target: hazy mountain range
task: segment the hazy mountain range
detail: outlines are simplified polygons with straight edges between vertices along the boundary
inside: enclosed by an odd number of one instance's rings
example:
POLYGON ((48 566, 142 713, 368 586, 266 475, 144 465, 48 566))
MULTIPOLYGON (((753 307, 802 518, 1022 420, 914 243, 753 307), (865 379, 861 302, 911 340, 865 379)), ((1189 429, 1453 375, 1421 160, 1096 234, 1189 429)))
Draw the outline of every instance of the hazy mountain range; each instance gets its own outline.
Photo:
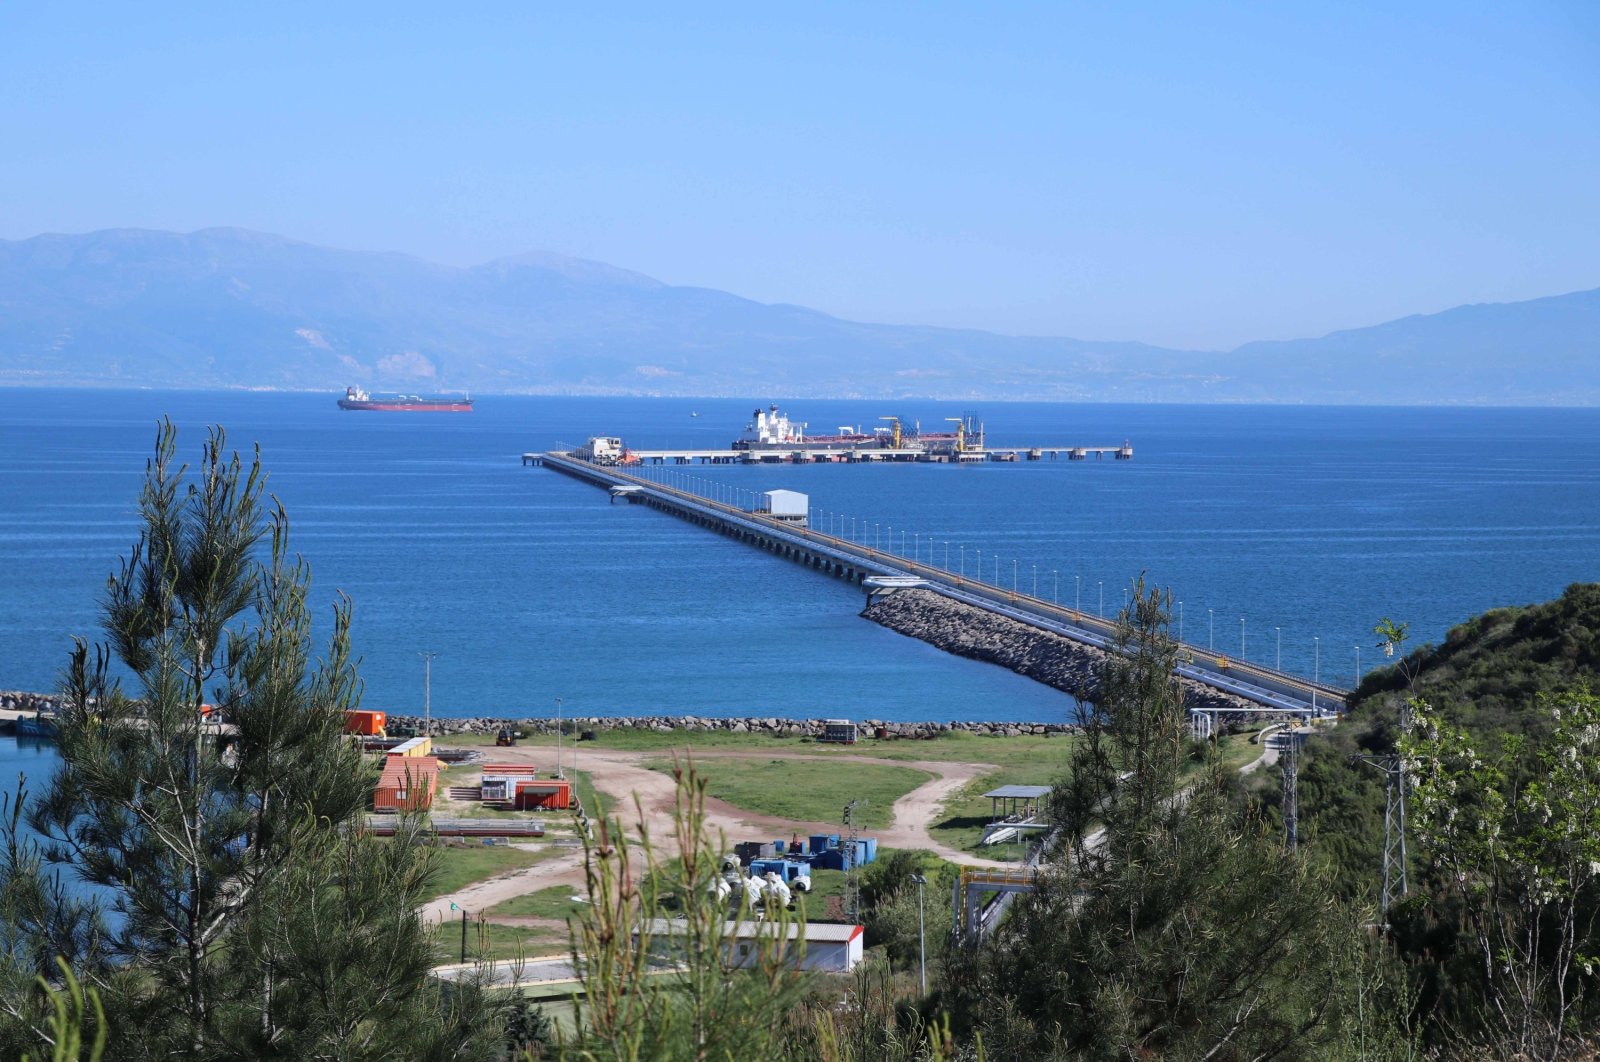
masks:
POLYGON ((341 251, 237 229, 210 229, 188 234, 123 229, 0 242, 0 384, 210 388, 339 389, 354 383, 374 390, 778 396, 909 396, 1126 401, 1248 401, 1362 403, 1600 404, 1600 289, 1510 304, 1474 304, 1311 339, 1251 343, 1227 352, 1171 350, 1133 342, 1006 336, 979 331, 856 323, 798 306, 759 303, 717 290, 675 286, 596 262, 538 253, 462 269, 401 255, 341 251))

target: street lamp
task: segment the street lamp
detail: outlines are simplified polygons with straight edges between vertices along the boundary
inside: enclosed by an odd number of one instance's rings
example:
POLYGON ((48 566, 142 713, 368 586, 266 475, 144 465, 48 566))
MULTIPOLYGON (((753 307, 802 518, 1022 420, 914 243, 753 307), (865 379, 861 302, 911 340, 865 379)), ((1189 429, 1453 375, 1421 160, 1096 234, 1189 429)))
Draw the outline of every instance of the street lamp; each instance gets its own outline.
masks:
POLYGON ((1179 624, 1179 637, 1178 641, 1182 643, 1184 638, 1183 629, 1183 600, 1177 600, 1179 624))
POLYGON ((959 551, 958 556, 959 556, 960 574, 963 578, 965 575, 965 566, 964 557, 965 549, 964 544, 958 547, 959 551))
POLYGON ((1355 651, 1356 677, 1356 685, 1358 688, 1361 682, 1360 645, 1358 644, 1353 647, 1355 651))
POLYGON ((1014 594, 1016 592, 1018 585, 1018 561, 1014 557, 1013 566, 1013 585, 1012 589, 1014 594))
POLYGON ((1098 581, 1097 585, 1099 589, 1099 602, 1096 615, 1103 618, 1104 595, 1103 590, 1103 581, 1098 581))
POLYGON ((1314 671, 1312 695, 1312 706, 1315 714, 1317 707, 1317 687, 1320 681, 1320 651, 1319 636, 1313 636, 1314 648, 1314 671))
POLYGON ((1053 588, 1052 599, 1053 603, 1059 604, 1059 575, 1058 570, 1052 570, 1053 588))
POLYGON ((1275 669, 1281 673, 1282 668, 1281 663, 1281 627, 1275 627, 1277 642, 1276 662, 1275 669))
POLYGON ((923 889, 926 884, 926 877, 921 873, 912 874, 911 881, 918 887, 919 919, 919 961, 921 993, 925 998, 927 994, 925 955, 925 924, 923 910, 923 889))
POLYGON ((1209 608, 1208 609, 1208 652, 1214 652, 1214 610, 1209 608))
POLYGON ((424 736, 431 736, 431 662, 438 654, 432 651, 422 651, 417 654, 425 661, 425 720, 423 732, 424 736))
POLYGON ((1075 610, 1081 618, 1081 575, 1074 575, 1075 587, 1075 610))
POLYGON ((558 696, 554 699, 557 710, 557 739, 556 762, 556 778, 563 778, 561 766, 562 713, 562 698, 558 696))
POLYGON ((1245 632, 1245 617, 1241 616, 1240 621, 1241 642, 1240 659, 1242 661, 1246 660, 1245 632))

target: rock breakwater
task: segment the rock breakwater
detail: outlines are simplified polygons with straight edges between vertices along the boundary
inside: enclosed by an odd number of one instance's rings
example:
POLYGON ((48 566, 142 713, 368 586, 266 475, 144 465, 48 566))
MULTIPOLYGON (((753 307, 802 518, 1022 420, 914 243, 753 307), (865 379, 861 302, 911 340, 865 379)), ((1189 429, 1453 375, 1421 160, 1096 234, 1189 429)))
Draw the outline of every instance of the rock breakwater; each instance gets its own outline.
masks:
MULTIPOLYGON (((745 717, 725 718, 694 716, 566 717, 559 722, 565 732, 635 730, 659 732, 706 733, 710 732, 743 733, 776 737, 821 737, 826 722, 821 719, 792 719, 777 717, 745 717)), ((1061 723, 947 721, 943 722, 910 722, 853 718, 864 738, 872 738, 880 729, 887 738, 927 739, 954 732, 985 736, 1048 736, 1074 732, 1077 727, 1061 723)), ((525 734, 554 733, 558 721, 553 718, 508 718, 494 717, 444 718, 436 716, 431 720, 434 735, 469 734, 492 734, 507 726, 525 734)), ((422 726, 421 717, 390 714, 388 719, 390 726, 422 726)))
MULTIPOLYGON (((904 590, 880 596, 861 615, 888 628, 957 655, 994 664, 1091 702, 1098 696, 1100 668, 1107 654, 1093 646, 924 590, 904 590)), ((1181 679, 1187 708, 1251 708, 1248 702, 1186 679, 1181 679)))
MULTIPOLYGON (((726 718, 683 715, 644 715, 636 716, 568 716, 560 721, 565 732, 628 730, 698 733, 713 732, 745 733, 778 737, 820 737, 824 729, 823 719, 793 719, 771 716, 726 718)), ((854 718, 864 737, 872 737, 881 729, 887 738, 930 738, 953 732, 987 736, 1053 735, 1073 732, 1077 728, 1061 723, 949 721, 945 722, 910 722, 854 718)), ((436 735, 469 734, 493 734, 507 726, 526 734, 554 733, 558 721, 553 718, 492 716, 445 717, 433 716, 432 729, 436 735)), ((0 691, 0 709, 23 712, 55 711, 60 699, 52 695, 21 691, 0 691)), ((388 713, 389 726, 422 726, 422 717, 388 713)))

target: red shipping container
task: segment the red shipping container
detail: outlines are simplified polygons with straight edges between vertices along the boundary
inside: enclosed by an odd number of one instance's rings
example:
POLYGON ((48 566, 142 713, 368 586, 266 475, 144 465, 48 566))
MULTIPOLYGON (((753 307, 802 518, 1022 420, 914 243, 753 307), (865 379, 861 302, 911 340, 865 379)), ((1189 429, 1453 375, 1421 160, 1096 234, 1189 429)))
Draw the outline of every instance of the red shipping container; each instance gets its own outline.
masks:
POLYGON ((565 810, 571 808, 571 782, 564 780, 543 780, 539 781, 518 782, 517 787, 515 805, 519 810, 533 809, 548 810, 565 810))

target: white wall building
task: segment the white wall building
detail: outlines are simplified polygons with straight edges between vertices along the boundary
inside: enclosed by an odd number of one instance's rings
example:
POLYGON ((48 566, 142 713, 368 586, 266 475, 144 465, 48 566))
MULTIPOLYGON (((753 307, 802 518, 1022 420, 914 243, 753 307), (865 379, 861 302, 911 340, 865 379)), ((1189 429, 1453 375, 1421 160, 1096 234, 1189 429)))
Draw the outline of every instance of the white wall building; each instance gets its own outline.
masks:
MULTIPOLYGON (((810 971, 848 973, 863 960, 864 927, 859 925, 824 923, 808 923, 802 926, 792 922, 786 925, 788 941, 796 941, 804 931, 804 953, 798 968, 810 971)), ((762 942, 771 940, 780 927, 778 922, 741 921, 727 923, 727 949, 729 966, 745 967, 754 965, 762 942)), ((656 919, 649 924, 654 945, 669 955, 673 949, 672 938, 685 932, 685 922, 673 919, 656 919)))

